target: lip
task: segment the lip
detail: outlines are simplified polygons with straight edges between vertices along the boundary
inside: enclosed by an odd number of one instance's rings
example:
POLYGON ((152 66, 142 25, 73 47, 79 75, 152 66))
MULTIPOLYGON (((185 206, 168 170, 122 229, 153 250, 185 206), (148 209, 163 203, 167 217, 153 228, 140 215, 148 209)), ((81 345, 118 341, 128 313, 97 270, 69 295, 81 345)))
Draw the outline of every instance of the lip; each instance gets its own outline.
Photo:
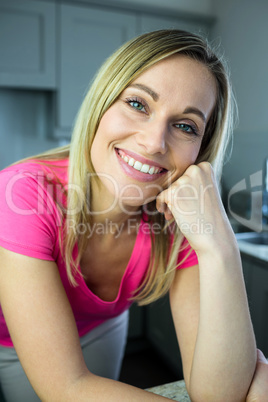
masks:
POLYGON ((128 155, 132 157, 137 161, 141 162, 143 164, 147 164, 151 166, 157 167, 162 169, 169 170, 167 169, 158 163, 151 160, 145 158, 140 155, 137 154, 132 151, 126 150, 122 148, 116 148, 116 150, 120 150, 127 154, 128 155))
POLYGON ((161 177, 168 172, 168 171, 159 164, 155 163, 132 152, 120 148, 120 150, 124 151, 126 154, 132 157, 136 160, 144 164, 148 164, 152 166, 155 166, 166 170, 160 173, 152 174, 144 173, 135 169, 126 163, 121 157, 118 152, 119 148, 115 148, 115 154, 121 167, 125 174, 135 180, 142 182, 148 182, 155 181, 161 177))

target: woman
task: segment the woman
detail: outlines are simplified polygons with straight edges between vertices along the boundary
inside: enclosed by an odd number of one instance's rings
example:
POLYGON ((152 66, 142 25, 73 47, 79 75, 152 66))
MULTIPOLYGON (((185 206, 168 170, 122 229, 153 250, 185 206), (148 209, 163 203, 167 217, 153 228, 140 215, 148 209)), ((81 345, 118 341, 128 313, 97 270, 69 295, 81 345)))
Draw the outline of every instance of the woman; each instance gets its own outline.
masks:
POLYGON ((242 401, 246 399, 256 365, 256 347, 246 299, 238 248, 221 203, 215 178, 220 176, 225 149, 232 129, 232 95, 227 75, 222 63, 200 37, 183 31, 165 30, 145 34, 125 44, 104 63, 86 97, 78 115, 70 147, 61 148, 11 166, 1 173, 1 232, 0 300, 3 313, 1 323, 1 382, 7 401, 39 401, 33 390, 43 401, 115 401, 160 401, 166 399, 115 381, 118 377, 127 333, 127 310, 134 299, 143 304, 150 303, 169 291, 173 317, 182 356, 184 377, 192 401, 242 401), (24 376, 19 361, 29 380, 24 376))

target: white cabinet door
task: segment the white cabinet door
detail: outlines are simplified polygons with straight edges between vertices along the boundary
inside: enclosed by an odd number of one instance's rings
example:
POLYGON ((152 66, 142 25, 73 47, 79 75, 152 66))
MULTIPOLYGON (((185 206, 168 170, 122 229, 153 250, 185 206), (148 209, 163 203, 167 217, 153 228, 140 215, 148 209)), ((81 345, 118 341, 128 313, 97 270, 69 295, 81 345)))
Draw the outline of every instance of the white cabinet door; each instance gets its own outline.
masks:
POLYGON ((0 87, 45 88, 55 88, 56 83, 55 48, 55 4, 49 2, 30 0, 1 0, 0 7, 0 87))
POLYGON ((139 27, 142 33, 156 30, 165 29, 180 29, 185 30, 196 33, 203 33, 207 34, 208 30, 208 26, 206 22, 192 20, 188 18, 172 18, 156 16, 150 16, 143 14, 140 17, 139 27))
POLYGON ((59 59, 61 62, 59 74, 59 84, 57 126, 68 131, 73 124, 76 115, 90 82, 98 69, 106 58, 123 43, 136 35, 136 15, 120 12, 108 11, 91 7, 75 6, 62 4, 60 14, 61 18, 60 29, 61 36, 60 41, 60 50, 59 59))

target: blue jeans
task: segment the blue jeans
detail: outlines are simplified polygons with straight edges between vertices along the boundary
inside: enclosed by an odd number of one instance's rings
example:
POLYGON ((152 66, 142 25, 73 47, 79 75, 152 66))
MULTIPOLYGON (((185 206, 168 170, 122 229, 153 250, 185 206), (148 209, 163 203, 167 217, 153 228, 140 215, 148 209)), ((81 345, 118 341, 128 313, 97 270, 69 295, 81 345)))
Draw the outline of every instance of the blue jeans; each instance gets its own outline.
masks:
MULTIPOLYGON (((89 370, 93 373, 100 376, 117 380, 119 377, 126 343, 128 326, 128 310, 119 316, 108 320, 99 326, 95 328, 87 334, 80 338, 80 342, 86 364, 89 370)), ((24 372, 14 348, 6 348, 0 346, 0 381, 3 394, 5 398, 5 402, 39 402, 40 400, 33 389, 24 372)))

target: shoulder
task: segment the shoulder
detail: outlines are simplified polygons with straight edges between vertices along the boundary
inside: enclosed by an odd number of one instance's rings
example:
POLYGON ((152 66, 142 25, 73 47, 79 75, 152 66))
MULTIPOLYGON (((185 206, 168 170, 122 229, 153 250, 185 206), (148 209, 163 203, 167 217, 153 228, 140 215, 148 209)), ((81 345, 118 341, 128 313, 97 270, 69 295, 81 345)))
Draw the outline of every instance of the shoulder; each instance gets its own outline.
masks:
POLYGON ((34 160, 35 159, 24 161, 11 165, 0 171, 0 178, 2 181, 6 177, 20 176, 31 177, 37 178, 45 176, 50 181, 57 178, 61 180, 62 182, 66 182, 67 178, 68 164, 68 159, 58 160, 59 161, 34 160))
POLYGON ((55 163, 43 161, 30 160, 24 162, 12 165, 0 171, 0 185, 1 199, 5 198, 5 201, 10 200, 14 201, 17 198, 29 199, 38 195, 39 202, 41 197, 45 194, 51 193, 51 195, 55 195, 55 187, 57 192, 67 184, 67 177, 68 163, 63 161, 55 163))
MULTIPOLYGON (((13 165, 5 169, 0 172, 0 219, 1 223, 0 232, 0 245, 12 251, 40 258, 50 258, 55 249, 58 236, 58 230, 62 221, 62 212, 59 206, 65 204, 65 195, 61 188, 64 181, 60 180, 55 169, 51 166, 33 161, 13 165)), ((67 175, 66 170, 62 173, 62 177, 67 175)))

